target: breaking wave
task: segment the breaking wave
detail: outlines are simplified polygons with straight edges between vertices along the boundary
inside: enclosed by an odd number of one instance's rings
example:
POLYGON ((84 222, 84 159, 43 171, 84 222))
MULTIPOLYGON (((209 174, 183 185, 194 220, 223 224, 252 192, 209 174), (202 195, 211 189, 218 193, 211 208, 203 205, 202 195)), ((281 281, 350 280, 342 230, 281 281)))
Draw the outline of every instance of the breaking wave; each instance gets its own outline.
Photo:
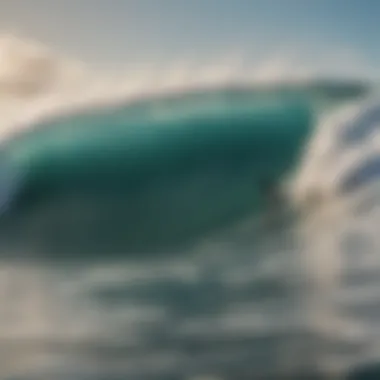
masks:
MULTIPOLYGON (((244 75, 229 62, 225 66, 202 68, 197 71, 169 68, 166 74, 145 71, 114 78, 93 73, 90 69, 50 51, 44 47, 9 36, 0 38, 0 84, 1 142, 5 142, 15 133, 38 126, 52 117, 58 119, 84 109, 89 113, 101 106, 106 109, 117 104, 128 104, 142 98, 160 98, 169 94, 184 94, 212 89, 214 93, 243 88, 259 96, 265 93, 297 93, 310 99, 319 120, 296 171, 287 184, 289 200, 298 215, 274 232, 266 231, 258 245, 256 236, 245 233, 201 243, 185 255, 138 262, 132 260, 115 263, 46 264, 3 262, 3 284, 0 288, 4 311, 1 315, 0 336, 9 356, 0 365, 3 376, 42 374, 58 379, 61 374, 77 378, 83 375, 98 379, 114 376, 147 379, 190 378, 195 375, 210 374, 226 379, 245 378, 254 374, 280 375, 318 371, 346 373, 354 365, 378 359, 380 301, 378 297, 379 252, 380 158, 380 103, 366 98, 370 90, 367 84, 359 81, 333 80, 324 81, 306 77, 290 78, 287 71, 282 78, 274 68, 256 70, 256 75, 244 75)), ((5 195, 10 191, 2 188, 5 195)))

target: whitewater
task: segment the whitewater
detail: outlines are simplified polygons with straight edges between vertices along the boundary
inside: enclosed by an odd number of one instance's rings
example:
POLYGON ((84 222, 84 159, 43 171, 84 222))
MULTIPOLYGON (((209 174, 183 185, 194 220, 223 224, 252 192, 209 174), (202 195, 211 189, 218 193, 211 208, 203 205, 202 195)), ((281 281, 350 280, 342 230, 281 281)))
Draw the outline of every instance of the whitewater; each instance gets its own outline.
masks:
POLYGON ((185 93, 192 90, 223 89, 229 86, 246 86, 256 91, 275 87, 286 79, 286 86, 301 86, 304 91, 314 91, 318 121, 295 173, 284 185, 288 203, 296 213, 274 228, 259 232, 249 224, 201 241, 191 248, 174 256, 149 257, 142 261, 132 257, 96 260, 89 258, 75 262, 46 262, 27 260, 28 252, 4 252, 0 268, 0 296, 3 307, 0 311, 0 376, 5 379, 64 379, 237 379, 331 375, 343 378, 359 365, 376 362, 380 354, 379 320, 380 302, 378 295, 380 263, 378 233, 380 195, 379 190, 380 118, 379 103, 365 91, 342 101, 310 88, 304 75, 292 78, 287 71, 282 78, 258 68, 254 75, 243 75, 230 63, 223 67, 198 70, 168 69, 166 75, 156 72, 112 78, 96 75, 84 66, 52 52, 44 46, 4 35, 0 40, 0 139, 3 144, 14 135, 39 125, 55 115, 70 115, 81 109, 91 112, 101 106, 123 104, 154 96, 185 93))

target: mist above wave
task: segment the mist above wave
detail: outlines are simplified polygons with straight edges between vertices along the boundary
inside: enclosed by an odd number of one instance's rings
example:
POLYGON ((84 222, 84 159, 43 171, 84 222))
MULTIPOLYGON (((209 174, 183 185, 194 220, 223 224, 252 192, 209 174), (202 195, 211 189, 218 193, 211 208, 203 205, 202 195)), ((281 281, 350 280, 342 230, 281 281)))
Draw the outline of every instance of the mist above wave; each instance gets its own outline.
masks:
POLYGON ((73 112, 76 108, 92 107, 120 102, 128 102, 137 98, 165 94, 174 94, 224 88, 247 88, 261 92, 263 88, 278 91, 290 88, 305 92, 314 97, 333 99, 355 95, 366 90, 367 84, 361 81, 331 80, 326 81, 316 80, 316 74, 305 68, 296 71, 293 66, 278 58, 250 66, 233 57, 210 64, 191 64, 185 61, 174 62, 160 68, 149 65, 139 65, 118 73, 99 73, 84 63, 66 56, 37 42, 17 37, 10 34, 0 35, 0 139, 16 129, 29 126, 46 116, 73 112))

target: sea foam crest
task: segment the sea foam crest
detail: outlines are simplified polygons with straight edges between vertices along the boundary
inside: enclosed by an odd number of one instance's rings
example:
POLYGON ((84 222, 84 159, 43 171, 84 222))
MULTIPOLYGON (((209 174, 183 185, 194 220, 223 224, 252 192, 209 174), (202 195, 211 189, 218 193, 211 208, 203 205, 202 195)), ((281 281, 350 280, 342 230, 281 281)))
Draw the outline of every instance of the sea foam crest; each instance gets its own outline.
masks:
POLYGON ((299 169, 291 185, 291 195, 295 203, 299 205, 306 205, 315 202, 320 203, 322 201, 354 198, 360 193, 368 191, 375 183, 380 181, 380 101, 376 99, 367 99, 345 106, 329 115, 322 115, 314 134, 305 150, 304 156, 299 169))
POLYGON ((208 89, 238 85, 264 85, 279 82, 302 82, 310 76, 307 70, 294 70, 294 66, 288 60, 272 57, 254 65, 247 65, 241 57, 229 54, 224 57, 219 57, 209 63, 199 63, 186 60, 178 60, 161 67, 140 64, 122 71, 112 73, 95 70, 82 62, 70 59, 64 55, 39 43, 9 34, 0 35, 0 141, 6 139, 15 132, 38 124, 40 120, 47 117, 71 113, 84 108, 96 108, 100 105, 105 106, 119 102, 127 103, 138 98, 156 95, 187 92, 196 89, 208 89))

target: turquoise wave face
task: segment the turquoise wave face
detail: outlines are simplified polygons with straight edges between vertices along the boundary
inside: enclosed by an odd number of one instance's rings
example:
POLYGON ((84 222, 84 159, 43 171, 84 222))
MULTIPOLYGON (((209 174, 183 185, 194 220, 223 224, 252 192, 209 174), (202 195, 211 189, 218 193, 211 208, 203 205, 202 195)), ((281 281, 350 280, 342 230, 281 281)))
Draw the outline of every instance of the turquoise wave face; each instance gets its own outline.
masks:
POLYGON ((4 151, 12 170, 21 174, 21 182, 14 194, 3 224, 8 236, 24 236, 21 240, 38 245, 40 252, 45 245, 49 249, 83 253, 87 247, 105 252, 115 249, 125 252, 142 252, 163 250, 198 239, 268 207, 267 199, 285 176, 294 168, 301 150, 312 128, 312 110, 305 101, 289 96, 265 96, 233 94, 228 97, 205 94, 191 97, 146 100, 136 104, 97 109, 46 121, 29 132, 18 136, 9 142, 4 151))

